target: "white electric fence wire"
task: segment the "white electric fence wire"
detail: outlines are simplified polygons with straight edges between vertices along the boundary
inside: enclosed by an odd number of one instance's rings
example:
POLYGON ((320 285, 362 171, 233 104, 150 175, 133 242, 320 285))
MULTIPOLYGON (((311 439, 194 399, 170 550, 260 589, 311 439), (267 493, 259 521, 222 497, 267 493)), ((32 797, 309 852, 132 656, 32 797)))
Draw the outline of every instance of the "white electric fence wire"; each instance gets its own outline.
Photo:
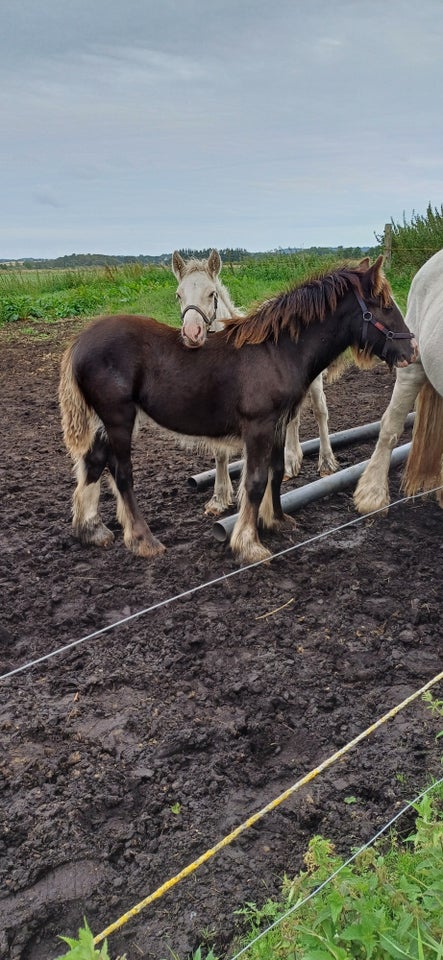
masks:
POLYGON ((263 938, 273 930, 296 911, 300 909, 318 894, 358 857, 367 849, 373 845, 381 835, 387 831, 395 822, 409 810, 417 804, 432 790, 443 783, 443 778, 440 778, 428 787, 414 799, 405 806, 369 840, 356 851, 352 855, 347 861, 342 864, 306 897, 292 906, 285 914, 280 917, 261 932, 243 948, 230 959, 237 960, 241 957, 263 938))
MULTIPOLYGON (((336 527, 315 535, 307 539, 275 553, 268 558, 245 565, 211 580, 200 584, 151 605, 82 637, 77 639, 35 659, 27 662, 1 675, 0 681, 4 680, 29 669, 97 637, 168 605, 176 601, 192 595, 200 591, 216 585, 249 570, 315 543, 348 528, 386 511, 387 507, 383 507, 353 519, 336 527)), ((414 495, 401 498, 389 504, 390 509, 409 501, 430 495, 443 488, 443 484, 435 488, 414 495)))

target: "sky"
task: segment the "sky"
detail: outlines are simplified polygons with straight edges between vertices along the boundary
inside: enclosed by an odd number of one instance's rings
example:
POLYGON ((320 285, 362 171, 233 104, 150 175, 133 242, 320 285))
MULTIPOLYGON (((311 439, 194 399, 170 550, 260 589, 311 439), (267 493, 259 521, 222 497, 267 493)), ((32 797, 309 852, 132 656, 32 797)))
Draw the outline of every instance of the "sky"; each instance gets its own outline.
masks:
POLYGON ((386 222, 400 222, 443 202, 443 0, 68 0, 1 0, 0 49, 0 259, 51 258, 72 253, 141 254, 158 255, 180 249, 241 247, 253 252, 289 247, 374 245, 386 222))

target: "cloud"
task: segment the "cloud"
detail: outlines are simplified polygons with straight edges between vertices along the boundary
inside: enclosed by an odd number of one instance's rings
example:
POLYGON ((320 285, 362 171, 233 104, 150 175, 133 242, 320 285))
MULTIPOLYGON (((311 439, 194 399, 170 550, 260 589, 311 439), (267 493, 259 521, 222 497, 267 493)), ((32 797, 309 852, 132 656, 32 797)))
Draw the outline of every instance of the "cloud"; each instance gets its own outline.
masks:
POLYGON ((74 0, 68 6, 56 0, 3 0, 0 40, 0 103, 4 146, 1 173, 5 198, 2 211, 0 256, 62 254, 66 248, 117 252, 163 252, 176 246, 240 245, 253 249, 326 243, 335 232, 338 243, 368 243, 389 217, 441 201, 442 130, 439 122, 442 72, 443 7, 434 0, 402 0, 400 17, 397 5, 375 0, 370 5, 350 0, 295 2, 291 0, 212 0, 211 4, 198 0, 166 0, 154 5, 144 1, 74 0), (50 226, 42 223, 42 206, 50 226))

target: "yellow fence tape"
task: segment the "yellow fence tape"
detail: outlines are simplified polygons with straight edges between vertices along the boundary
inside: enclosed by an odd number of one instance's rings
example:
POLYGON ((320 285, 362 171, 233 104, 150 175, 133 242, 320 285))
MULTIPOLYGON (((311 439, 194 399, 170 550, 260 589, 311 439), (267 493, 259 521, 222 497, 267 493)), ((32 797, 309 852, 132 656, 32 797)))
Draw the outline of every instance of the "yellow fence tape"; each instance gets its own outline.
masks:
POLYGON ((443 671, 419 689, 385 714, 356 737, 291 786, 260 810, 251 816, 221 840, 212 847, 128 911, 94 938, 95 945, 120 928, 137 915, 147 906, 170 890, 183 879, 191 874, 225 847, 231 843, 242 833, 254 825, 268 813, 274 809, 338 760, 369 735, 390 719, 394 718, 399 712, 443 679, 443 671))

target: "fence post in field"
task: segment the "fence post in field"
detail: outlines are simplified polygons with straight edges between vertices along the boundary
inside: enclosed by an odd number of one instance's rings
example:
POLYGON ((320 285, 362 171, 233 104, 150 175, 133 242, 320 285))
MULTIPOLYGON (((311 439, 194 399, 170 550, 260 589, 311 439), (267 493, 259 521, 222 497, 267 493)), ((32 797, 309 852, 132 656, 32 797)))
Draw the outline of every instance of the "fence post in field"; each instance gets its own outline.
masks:
POLYGON ((392 223, 386 223, 384 230, 384 255, 385 265, 388 270, 391 266, 392 244, 392 223))

